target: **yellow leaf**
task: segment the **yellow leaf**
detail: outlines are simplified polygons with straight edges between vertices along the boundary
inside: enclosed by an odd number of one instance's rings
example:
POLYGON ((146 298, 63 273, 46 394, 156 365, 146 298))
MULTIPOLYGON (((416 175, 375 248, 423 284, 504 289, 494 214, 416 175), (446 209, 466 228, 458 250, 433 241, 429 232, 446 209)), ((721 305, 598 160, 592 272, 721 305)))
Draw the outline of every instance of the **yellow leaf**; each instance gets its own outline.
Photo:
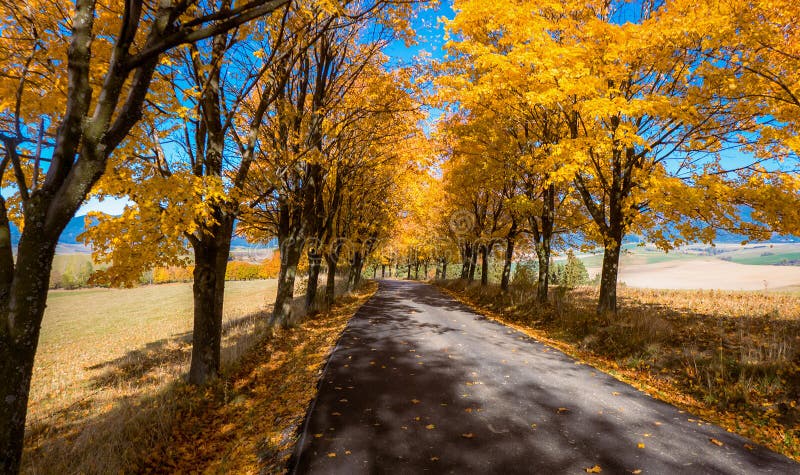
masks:
POLYGON ((598 473, 602 472, 602 468, 598 465, 593 465, 595 466, 587 468, 586 467, 585 472, 590 473, 598 473))
POLYGON ((424 427, 427 428, 425 429, 431 430, 435 428, 435 425, 434 424, 430 424, 424 427))

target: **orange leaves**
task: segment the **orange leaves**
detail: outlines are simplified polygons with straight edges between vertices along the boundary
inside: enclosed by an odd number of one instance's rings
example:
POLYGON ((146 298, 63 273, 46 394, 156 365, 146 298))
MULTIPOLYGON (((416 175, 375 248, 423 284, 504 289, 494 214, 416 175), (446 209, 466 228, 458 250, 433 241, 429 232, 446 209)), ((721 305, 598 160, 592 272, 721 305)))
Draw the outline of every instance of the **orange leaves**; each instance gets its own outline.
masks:
POLYGON ((602 468, 598 465, 594 465, 594 466, 586 468, 583 470, 587 473, 600 473, 602 472, 602 468))

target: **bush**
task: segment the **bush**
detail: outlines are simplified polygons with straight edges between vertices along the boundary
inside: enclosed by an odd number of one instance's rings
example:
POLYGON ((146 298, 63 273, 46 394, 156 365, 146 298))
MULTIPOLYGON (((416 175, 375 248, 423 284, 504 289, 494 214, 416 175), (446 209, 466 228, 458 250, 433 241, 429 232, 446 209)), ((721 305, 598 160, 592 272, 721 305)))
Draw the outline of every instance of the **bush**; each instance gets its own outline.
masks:
POLYGON ((278 250, 275 250, 271 257, 263 260, 261 264, 260 274, 261 278, 268 279, 277 278, 279 274, 280 268, 280 254, 278 250))
POLYGON ((571 250, 567 252, 567 260, 565 264, 551 264, 550 269, 550 279, 552 283, 567 288, 572 288, 590 283, 590 279, 586 268, 582 261, 576 257, 571 250))
POLYGON ((234 261, 228 263, 225 276, 226 280, 253 280, 262 278, 261 275, 262 265, 243 262, 234 261))
POLYGON ((154 284, 170 283, 177 282, 192 282, 194 266, 183 267, 171 266, 169 267, 157 267, 153 269, 152 280, 154 284))

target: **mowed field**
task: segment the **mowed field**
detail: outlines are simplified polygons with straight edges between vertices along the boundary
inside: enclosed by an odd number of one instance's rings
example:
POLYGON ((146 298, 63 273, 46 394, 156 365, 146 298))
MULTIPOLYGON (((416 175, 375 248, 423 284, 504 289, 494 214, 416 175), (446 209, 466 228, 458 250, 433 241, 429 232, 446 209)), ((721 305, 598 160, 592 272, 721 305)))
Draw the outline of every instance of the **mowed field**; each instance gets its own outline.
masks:
MULTIPOLYGON (((28 448, 36 448, 57 436, 80 437, 77 428, 89 425, 85 421, 99 418, 119 403, 156 392, 188 370, 193 315, 191 284, 179 283, 124 289, 93 289, 69 291, 53 291, 49 293, 33 375, 28 417, 28 448)), ((232 360, 244 351, 258 336, 258 327, 268 316, 276 291, 276 280, 227 282, 225 304, 225 334, 223 342, 223 360, 232 360)))
MULTIPOLYGON (((619 280, 629 287, 664 289, 695 289, 788 291, 795 292, 800 286, 800 265, 774 265, 783 261, 796 259, 800 253, 800 244, 773 244, 771 245, 751 245, 746 247, 727 245, 716 248, 717 256, 704 255, 701 251, 691 249, 680 252, 663 253, 649 248, 629 248, 621 259, 619 280)), ((591 276, 600 272, 602 255, 581 256, 591 276)))

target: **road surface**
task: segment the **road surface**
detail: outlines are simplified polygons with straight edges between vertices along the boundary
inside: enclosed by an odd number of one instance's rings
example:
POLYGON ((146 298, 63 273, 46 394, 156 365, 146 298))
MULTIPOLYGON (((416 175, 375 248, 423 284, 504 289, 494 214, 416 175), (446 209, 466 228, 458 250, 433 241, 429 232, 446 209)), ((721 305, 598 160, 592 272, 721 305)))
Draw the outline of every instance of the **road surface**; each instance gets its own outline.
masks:
POLYGON ((386 280, 349 323, 329 361, 297 447, 292 468, 293 473, 338 474, 381 473, 510 473, 577 474, 600 468, 604 474, 721 473, 729 474, 800 473, 800 464, 651 397, 517 331, 482 317, 428 284, 386 280))

